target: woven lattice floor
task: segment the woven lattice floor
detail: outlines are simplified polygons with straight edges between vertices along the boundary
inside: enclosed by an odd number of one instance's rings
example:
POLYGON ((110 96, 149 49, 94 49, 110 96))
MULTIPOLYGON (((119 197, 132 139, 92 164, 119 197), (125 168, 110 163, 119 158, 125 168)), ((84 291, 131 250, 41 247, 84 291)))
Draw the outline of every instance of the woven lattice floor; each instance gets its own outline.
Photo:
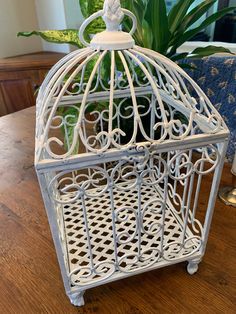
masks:
MULTIPOLYGON (((181 223, 176 218, 171 210, 171 206, 167 204, 165 212, 164 235, 163 244, 161 238, 162 212, 158 211, 151 207, 145 214, 143 218, 143 227, 141 233, 141 244, 140 251, 143 256, 140 260, 135 261, 134 255, 138 253, 139 247, 138 233, 136 229, 137 225, 135 215, 132 211, 128 211, 128 220, 125 219, 125 214, 120 213, 119 217, 121 221, 116 220, 115 225, 117 238, 122 232, 127 231, 129 235, 121 237, 123 241, 127 240, 126 244, 117 244, 117 259, 121 261, 119 271, 129 272, 142 267, 146 267, 157 258, 162 245, 167 248, 166 253, 170 257, 177 258, 190 253, 193 249, 194 245, 179 252, 179 247, 174 247, 168 248, 171 243, 181 242, 183 235, 181 223), (128 236, 134 238, 128 242, 128 236), (128 259, 124 259, 124 255, 128 255, 128 259), (152 225, 151 232, 148 231, 152 225)), ((114 243, 112 222, 111 199, 108 191, 100 197, 85 200, 92 253, 93 263, 96 265, 102 262, 115 262, 114 243)), ((90 259, 84 221, 83 211, 81 201, 77 200, 74 204, 64 205, 64 224, 66 232, 66 238, 67 250, 69 257, 69 273, 80 267, 90 267, 90 259)), ((127 192, 114 190, 114 206, 115 210, 124 207, 132 208, 138 212, 138 194, 136 188, 127 192)), ((141 208, 148 202, 161 197, 153 187, 147 186, 143 186, 141 196, 141 208)), ((187 229, 184 239, 193 237, 191 232, 187 229)), ((83 283, 89 282, 91 278, 83 279, 83 283)), ((83 274, 86 275, 87 271, 86 269, 83 274)), ((164 259, 160 256, 159 261, 164 259)))

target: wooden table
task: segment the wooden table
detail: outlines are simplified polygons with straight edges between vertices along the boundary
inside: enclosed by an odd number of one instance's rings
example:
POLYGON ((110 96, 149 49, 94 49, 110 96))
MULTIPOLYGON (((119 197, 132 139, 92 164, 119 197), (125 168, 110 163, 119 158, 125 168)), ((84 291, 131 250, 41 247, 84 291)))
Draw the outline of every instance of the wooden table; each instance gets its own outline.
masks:
MULTIPOLYGON (((158 270, 113 283, 90 290, 85 296, 86 306, 82 308, 76 308, 71 305, 65 294, 44 208, 39 189, 33 165, 34 147, 34 108, 29 108, 17 113, 0 118, 0 150, 1 154, 0 171, 1 178, 0 185, 0 266, 1 275, 0 282, 0 313, 6 314, 11 313, 23 314, 48 313, 56 314, 85 313, 119 313, 123 314, 148 313, 158 314, 169 313, 215 313, 236 313, 236 234, 235 230, 236 222, 236 210, 217 201, 216 209, 206 255, 196 275, 192 276, 188 275, 184 264, 175 265, 168 268, 158 270)), ((228 164, 226 164, 222 183, 230 183, 231 177, 228 164)))

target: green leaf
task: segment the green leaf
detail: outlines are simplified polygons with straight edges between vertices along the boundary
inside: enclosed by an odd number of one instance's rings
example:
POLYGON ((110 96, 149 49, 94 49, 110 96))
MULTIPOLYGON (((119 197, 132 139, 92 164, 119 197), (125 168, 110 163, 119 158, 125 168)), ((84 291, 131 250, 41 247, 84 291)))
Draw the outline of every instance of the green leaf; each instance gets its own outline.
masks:
POLYGON ((169 27, 170 31, 172 34, 176 32, 181 24, 183 19, 185 16, 190 7, 193 3, 196 0, 179 0, 177 4, 173 6, 168 16, 169 27))
MULTIPOLYGON (((121 2, 122 6, 129 10, 133 12, 137 19, 137 29, 133 37, 134 37, 136 44, 148 48, 152 48, 152 40, 153 36, 152 34, 152 30, 149 24, 145 19, 145 15, 147 10, 147 4, 149 0, 122 0, 121 2)), ((123 26, 125 31, 129 32, 131 28, 131 19, 126 17, 123 22, 123 26)))
POLYGON ((171 57, 172 62, 173 61, 177 61, 185 58, 190 54, 187 52, 183 52, 185 53, 178 53, 172 56, 171 57))
MULTIPOLYGON (((86 29, 85 34, 85 38, 86 36, 89 41, 89 35, 93 35, 103 31, 105 30, 105 24, 101 16, 91 22, 86 29)), ((104 1, 102 0, 80 0, 80 1, 88 3, 85 5, 84 3, 84 7, 83 10, 88 10, 84 12, 88 14, 84 17, 88 17, 94 13, 98 11, 103 9, 104 1), (87 4, 87 9, 86 7, 87 4)))
POLYGON ((146 11, 146 7, 144 3, 142 1, 138 2, 139 1, 134 1, 133 4, 133 12, 135 15, 137 19, 137 28, 136 33, 135 35, 138 40, 138 42, 142 42, 142 46, 147 47, 146 44, 148 40, 148 38, 143 37, 147 35, 147 31, 151 31, 149 26, 145 19, 144 19, 146 11))
POLYGON ((98 11, 103 9, 104 4, 104 0, 87 0, 87 8, 88 14, 89 16, 98 11))
POLYGON ((197 48, 190 53, 192 54, 189 54, 188 58, 194 58, 198 57, 200 58, 212 55, 216 53, 228 53, 233 54, 229 49, 222 47, 215 46, 211 45, 210 45, 206 47, 201 47, 197 48))
POLYGON ((79 0, 80 6, 81 11, 83 16, 85 17, 83 18, 87 18, 89 16, 88 7, 88 0, 79 0))
POLYGON ((135 0, 121 0, 121 5, 122 7, 127 9, 133 12, 133 5, 135 0))
MULTIPOLYGON (((79 0, 80 4, 81 11, 85 19, 86 18, 87 18, 94 13, 98 11, 103 9, 104 0, 79 0)), ((91 22, 86 29, 85 34, 86 39, 89 41, 89 35, 91 35, 99 33, 105 30, 105 24, 102 18, 100 17, 91 22)))
POLYGON ((208 12, 208 11, 213 5, 217 0, 205 0, 197 6, 192 9, 183 19, 180 25, 178 32, 183 32, 193 25, 196 22, 205 14, 208 12))
POLYGON ((206 20, 201 23, 201 25, 193 29, 187 31, 180 37, 176 39, 176 42, 172 43, 174 45, 174 49, 172 50, 176 50, 176 48, 180 46, 187 41, 204 29, 208 26, 225 16, 228 12, 230 12, 236 8, 234 7, 230 7, 219 11, 206 18, 206 20))
POLYGON ((88 26, 85 31, 86 34, 89 35, 97 34, 98 33, 104 31, 106 27, 104 22, 102 18, 100 17, 98 18, 97 19, 92 21, 88 26))
POLYGON ((153 41, 153 35, 152 30, 146 20, 143 20, 142 27, 143 46, 143 47, 147 48, 152 49, 153 41))
POLYGON ((184 69, 188 69, 194 71, 201 71, 194 65, 193 65, 185 63, 178 63, 178 66, 184 69))
POLYGON ((166 7, 165 0, 149 0, 147 13, 146 16, 147 23, 149 23, 151 30, 152 28, 153 34, 153 49, 163 54, 165 54, 168 48, 168 46, 171 34, 170 34, 167 15, 166 11, 166 7))
POLYGON ((73 45, 79 48, 82 48, 83 46, 78 37, 78 30, 76 29, 66 29, 64 30, 54 30, 40 31, 24 32, 20 32, 16 35, 19 36, 29 37, 34 35, 39 36, 48 42, 56 43, 61 44, 65 43, 73 45))

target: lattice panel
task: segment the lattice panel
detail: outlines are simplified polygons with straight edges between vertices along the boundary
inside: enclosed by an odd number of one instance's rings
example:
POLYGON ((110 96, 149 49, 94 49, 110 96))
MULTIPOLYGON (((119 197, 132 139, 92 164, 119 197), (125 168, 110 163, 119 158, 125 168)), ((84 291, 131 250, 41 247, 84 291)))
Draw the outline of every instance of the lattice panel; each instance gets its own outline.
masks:
MULTIPOLYGON (((104 193, 102 197, 89 199, 85 200, 87 220, 89 229, 90 241, 92 252, 91 258, 86 233, 82 203, 79 198, 74 204, 64 205, 64 220, 66 236, 67 249, 69 257, 69 272, 74 272, 78 278, 73 280, 74 283, 84 285, 104 276, 104 267, 101 266, 101 274, 90 274, 90 270, 97 265, 104 263, 108 263, 116 265, 115 270, 111 274, 119 272, 122 273, 129 273, 138 269, 148 267, 152 264, 165 260, 172 260, 193 253, 199 245, 198 241, 194 242, 193 235, 188 228, 186 232, 183 236, 182 225, 172 212, 170 203, 166 205, 165 214, 165 221, 163 227, 163 210, 157 210, 153 207, 146 211, 141 218, 136 217, 134 212, 138 213, 138 191, 135 189, 128 191, 114 189, 113 193, 114 203, 114 212, 112 216, 111 196, 109 192, 104 193), (191 244, 187 247, 180 247, 183 237, 190 240, 191 244), (131 208, 135 211, 121 211, 119 215, 114 214, 121 208, 131 208), (113 218, 115 221, 115 230, 113 230, 113 218), (164 227, 164 237, 162 237, 162 231, 164 227), (76 269, 80 269, 77 274, 76 269)), ((141 193, 141 214, 146 204, 153 200, 162 199, 154 187, 146 186, 142 186, 141 193)), ((63 200, 70 198, 68 195, 63 200)))

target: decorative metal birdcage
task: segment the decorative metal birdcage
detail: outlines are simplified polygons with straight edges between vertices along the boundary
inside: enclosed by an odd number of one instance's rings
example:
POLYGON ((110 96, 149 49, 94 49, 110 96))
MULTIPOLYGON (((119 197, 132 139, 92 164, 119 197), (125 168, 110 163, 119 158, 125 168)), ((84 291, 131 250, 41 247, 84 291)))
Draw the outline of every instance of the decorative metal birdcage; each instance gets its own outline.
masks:
POLYGON ((188 271, 191 275, 196 272, 205 250, 228 140, 228 130, 222 118, 196 83, 179 67, 167 58, 153 51, 136 46, 132 36, 136 28, 136 17, 130 12, 121 8, 119 0, 105 0, 104 9, 89 17, 81 27, 79 35, 86 48, 72 52, 55 65, 48 74, 40 90, 37 101, 37 119, 35 164, 67 294, 74 305, 83 305, 84 290, 116 280, 183 261, 188 261, 188 271), (86 42, 83 34, 90 21, 101 16, 108 27, 105 31, 94 36, 90 43, 86 42), (125 14, 133 20, 133 28, 129 34, 122 31, 120 26, 125 14), (202 189, 209 189, 209 199, 206 209, 199 201, 202 189))

